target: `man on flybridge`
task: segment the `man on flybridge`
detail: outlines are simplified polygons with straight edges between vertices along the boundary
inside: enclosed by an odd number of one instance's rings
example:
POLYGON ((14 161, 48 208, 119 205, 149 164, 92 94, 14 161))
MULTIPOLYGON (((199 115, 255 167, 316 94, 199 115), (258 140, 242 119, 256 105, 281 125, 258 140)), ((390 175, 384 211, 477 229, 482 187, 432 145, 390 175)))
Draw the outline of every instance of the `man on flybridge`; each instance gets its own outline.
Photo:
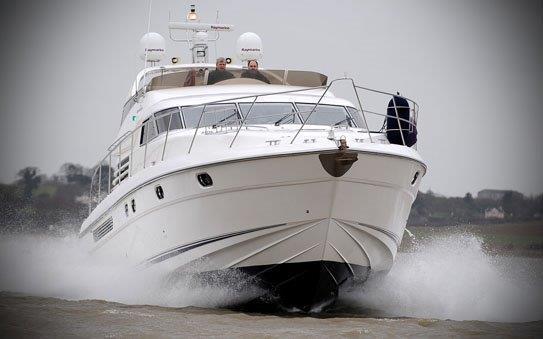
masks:
POLYGON ((216 61, 216 69, 210 72, 208 78, 207 84, 210 85, 214 84, 221 81, 230 79, 234 78, 234 75, 230 72, 226 70, 226 62, 225 58, 221 57, 219 57, 216 61))

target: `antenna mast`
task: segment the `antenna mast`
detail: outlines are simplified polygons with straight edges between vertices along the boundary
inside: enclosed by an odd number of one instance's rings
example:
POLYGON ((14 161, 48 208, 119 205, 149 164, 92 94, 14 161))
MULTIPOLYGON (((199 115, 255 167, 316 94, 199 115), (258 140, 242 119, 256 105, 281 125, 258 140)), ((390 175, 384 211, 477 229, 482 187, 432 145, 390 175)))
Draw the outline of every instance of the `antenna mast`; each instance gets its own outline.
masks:
POLYGON ((232 31, 234 27, 233 25, 218 24, 219 23, 212 24, 200 23, 196 10, 194 5, 191 5, 191 9, 187 15, 187 20, 184 22, 169 22, 170 37, 173 41, 180 42, 187 42, 192 52, 192 59, 193 63, 209 63, 208 50, 208 41, 217 41, 219 38, 219 32, 224 31, 232 31), (172 36, 172 30, 183 30, 187 31, 187 39, 177 39, 172 36), (210 38, 208 33, 209 31, 214 32, 214 37, 210 38))

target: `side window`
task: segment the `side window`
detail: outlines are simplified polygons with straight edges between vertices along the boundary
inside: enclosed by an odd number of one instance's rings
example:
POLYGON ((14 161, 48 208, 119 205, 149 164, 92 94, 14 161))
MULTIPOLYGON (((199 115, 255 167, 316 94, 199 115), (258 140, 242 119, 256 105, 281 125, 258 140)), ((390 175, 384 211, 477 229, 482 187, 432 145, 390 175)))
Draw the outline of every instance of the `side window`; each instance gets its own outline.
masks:
POLYGON ((140 145, 142 145, 150 141, 156 137, 157 136, 156 125, 154 118, 150 118, 146 120, 142 124, 141 128, 140 139, 140 145))
POLYGON ((179 108, 176 107, 168 109, 155 113, 155 117, 157 125, 158 130, 158 134, 165 133, 168 129, 173 130, 182 128, 182 125, 179 112, 179 108), (171 116, 171 122, 169 121, 171 116))

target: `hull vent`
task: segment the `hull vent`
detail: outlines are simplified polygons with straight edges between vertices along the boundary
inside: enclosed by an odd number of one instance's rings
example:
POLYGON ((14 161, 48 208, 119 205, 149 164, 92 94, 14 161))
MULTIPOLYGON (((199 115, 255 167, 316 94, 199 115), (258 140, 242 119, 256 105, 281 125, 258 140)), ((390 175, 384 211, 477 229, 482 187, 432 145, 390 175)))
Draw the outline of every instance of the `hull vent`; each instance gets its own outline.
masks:
POLYGON ((93 233, 94 241, 97 242, 113 229, 113 221, 111 216, 108 220, 103 223, 93 231, 93 233))

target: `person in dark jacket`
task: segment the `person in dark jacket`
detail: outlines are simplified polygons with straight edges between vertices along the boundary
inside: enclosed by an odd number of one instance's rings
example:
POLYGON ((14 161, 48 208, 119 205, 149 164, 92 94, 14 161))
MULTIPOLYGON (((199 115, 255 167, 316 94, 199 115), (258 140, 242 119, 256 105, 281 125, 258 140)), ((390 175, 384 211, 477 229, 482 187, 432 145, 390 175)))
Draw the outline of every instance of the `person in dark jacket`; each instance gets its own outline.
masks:
POLYGON ((270 82, 263 74, 259 72, 258 67, 258 62, 255 60, 252 60, 248 61, 248 69, 244 71, 241 75, 241 78, 251 78, 262 81, 266 83, 270 84, 270 82))
POLYGON ((211 85, 221 81, 230 79, 234 78, 234 75, 230 72, 226 70, 226 62, 225 58, 221 57, 219 57, 216 61, 216 69, 210 72, 208 76, 208 80, 206 84, 211 85))

